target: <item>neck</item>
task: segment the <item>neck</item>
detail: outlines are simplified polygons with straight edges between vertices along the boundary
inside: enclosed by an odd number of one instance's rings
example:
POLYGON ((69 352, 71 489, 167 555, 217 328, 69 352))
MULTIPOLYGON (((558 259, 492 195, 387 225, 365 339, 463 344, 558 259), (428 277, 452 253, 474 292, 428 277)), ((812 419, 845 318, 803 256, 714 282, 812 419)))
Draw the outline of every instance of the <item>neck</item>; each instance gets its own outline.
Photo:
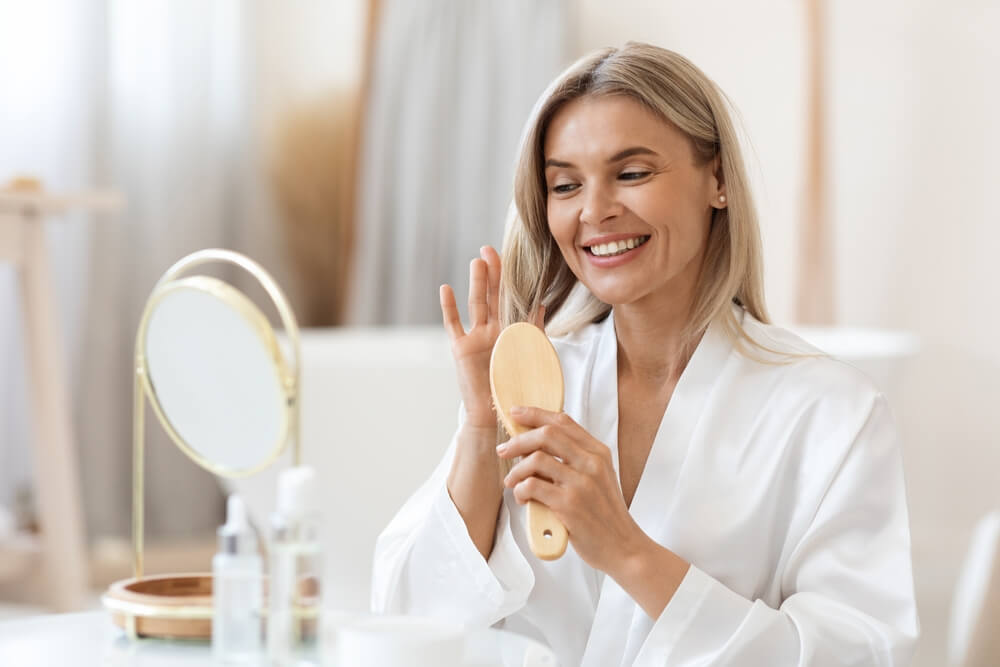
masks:
POLYGON ((689 320, 691 308, 691 298, 683 299, 658 299, 656 303, 639 302, 617 306, 614 310, 614 321, 618 345, 618 376, 631 376, 638 380, 654 383, 675 383, 680 377, 693 353, 700 335, 693 341, 685 339, 684 333, 689 320))

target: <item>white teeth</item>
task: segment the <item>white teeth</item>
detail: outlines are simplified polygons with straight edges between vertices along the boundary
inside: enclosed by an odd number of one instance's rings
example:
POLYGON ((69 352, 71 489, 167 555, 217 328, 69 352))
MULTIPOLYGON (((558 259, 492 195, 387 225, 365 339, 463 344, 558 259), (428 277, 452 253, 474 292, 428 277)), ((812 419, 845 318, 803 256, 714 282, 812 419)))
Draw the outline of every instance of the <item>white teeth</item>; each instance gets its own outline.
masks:
POLYGON ((590 247, 591 253, 596 256, 611 256, 623 253, 641 245, 649 238, 643 236, 625 240, 615 241, 603 244, 594 245, 590 247))

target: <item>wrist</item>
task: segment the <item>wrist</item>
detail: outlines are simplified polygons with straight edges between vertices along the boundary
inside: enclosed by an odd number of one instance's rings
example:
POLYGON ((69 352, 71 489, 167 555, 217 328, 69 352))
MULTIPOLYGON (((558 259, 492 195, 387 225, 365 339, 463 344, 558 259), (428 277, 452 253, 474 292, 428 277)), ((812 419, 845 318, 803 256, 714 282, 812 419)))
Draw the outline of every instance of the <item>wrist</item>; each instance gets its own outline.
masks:
POLYGON ((497 426, 495 422, 488 424, 478 424, 467 421, 459 428, 459 439, 470 444, 475 444, 476 448, 491 452, 495 455, 495 449, 497 442, 497 426))
POLYGON ((690 567, 687 562, 643 533, 641 540, 629 547, 614 573, 609 573, 622 588, 629 593, 651 618, 657 619, 673 596, 690 567))
POLYGON ((655 560, 657 548, 662 548, 652 540, 636 526, 638 534, 634 539, 620 541, 620 556, 616 560, 615 571, 608 573, 624 588, 633 583, 641 581, 647 576, 650 568, 650 563, 655 560))

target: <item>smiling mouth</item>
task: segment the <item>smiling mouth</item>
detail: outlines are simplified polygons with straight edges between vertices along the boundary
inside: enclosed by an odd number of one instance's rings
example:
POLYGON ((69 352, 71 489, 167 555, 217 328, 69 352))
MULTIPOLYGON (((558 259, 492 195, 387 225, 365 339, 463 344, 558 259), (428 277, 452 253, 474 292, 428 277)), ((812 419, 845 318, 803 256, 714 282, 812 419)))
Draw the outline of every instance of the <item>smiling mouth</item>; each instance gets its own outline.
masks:
POLYGON ((623 254, 642 245, 649 240, 650 235, 641 235, 633 238, 589 246, 583 246, 587 253, 597 257, 609 257, 623 254))

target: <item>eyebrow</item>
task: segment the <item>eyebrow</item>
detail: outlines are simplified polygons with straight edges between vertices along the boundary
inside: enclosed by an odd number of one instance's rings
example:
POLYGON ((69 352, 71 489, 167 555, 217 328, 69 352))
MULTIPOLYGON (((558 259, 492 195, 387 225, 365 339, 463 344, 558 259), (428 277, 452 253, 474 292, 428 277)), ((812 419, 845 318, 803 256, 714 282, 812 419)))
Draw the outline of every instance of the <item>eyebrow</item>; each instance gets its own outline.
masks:
MULTIPOLYGON (((634 146, 620 151, 607 159, 607 163, 611 164, 636 155, 649 155, 658 156, 658 153, 646 147, 640 146, 634 146)), ((550 158, 545 161, 544 168, 554 167, 565 168, 570 168, 575 166, 571 163, 550 158)))

